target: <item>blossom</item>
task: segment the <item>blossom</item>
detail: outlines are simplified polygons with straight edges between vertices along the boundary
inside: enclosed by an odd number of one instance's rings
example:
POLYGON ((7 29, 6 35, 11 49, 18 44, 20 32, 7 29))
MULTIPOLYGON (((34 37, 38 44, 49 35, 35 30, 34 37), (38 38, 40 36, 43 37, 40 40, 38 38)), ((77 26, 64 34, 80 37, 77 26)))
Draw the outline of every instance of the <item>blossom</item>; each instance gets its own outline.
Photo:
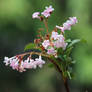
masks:
POLYGON ((4 62, 6 66, 9 65, 9 58, 5 56, 4 58, 4 62))
POLYGON ((44 40, 44 43, 43 41, 42 45, 46 50, 47 48, 50 44, 50 41, 48 40, 44 40))
POLYGON ((71 22, 71 25, 73 25, 77 23, 78 23, 78 21, 76 17, 71 17, 69 18, 71 22))
POLYGON ((42 67, 42 65, 46 63, 44 62, 46 61, 42 60, 41 54, 38 59, 37 57, 35 60, 36 65, 38 65, 41 69, 42 67))
POLYGON ((60 29, 64 34, 64 27, 63 27, 56 25, 56 28, 60 29))
POLYGON ((48 11, 48 13, 52 13, 54 10, 54 8, 52 8, 51 4, 48 8, 46 5, 45 9, 46 7, 46 11, 48 11))
POLYGON ((47 10, 44 10, 41 14, 47 18, 51 15, 50 14, 47 10))
POLYGON ((46 8, 41 14, 47 18, 49 17, 54 10, 54 8, 52 8, 51 4, 48 8, 46 5, 45 9, 46 8))
POLYGON ((57 48, 63 48, 64 51, 65 49, 67 45, 68 44, 64 42, 66 41, 63 40, 65 40, 63 35, 58 35, 58 36, 57 40, 53 42, 54 46, 57 48))
POLYGON ((56 40, 58 37, 58 33, 54 31, 53 30, 51 37, 52 39, 56 40))
POLYGON ((38 65, 40 68, 41 68, 44 63, 45 65, 45 61, 43 60, 42 59, 41 54, 38 59, 37 57, 35 60, 31 59, 30 55, 26 60, 23 60, 22 58, 22 60, 18 57, 20 56, 15 56, 10 58, 6 57, 4 58, 4 62, 6 65, 10 65, 10 68, 11 66, 13 70, 16 70, 20 72, 26 71, 26 69, 36 69, 38 65))
POLYGON ((33 19, 38 18, 39 20, 40 16, 39 18, 40 12, 36 12, 32 14, 32 17, 33 19))
POLYGON ((65 30, 71 30, 71 26, 77 23, 78 23, 78 21, 76 17, 70 17, 69 20, 66 21, 63 25, 63 27, 59 26, 56 25, 56 28, 60 29, 63 33, 64 31, 65 30))
POLYGON ((47 54, 52 55, 54 55, 58 52, 52 47, 47 50, 47 54))

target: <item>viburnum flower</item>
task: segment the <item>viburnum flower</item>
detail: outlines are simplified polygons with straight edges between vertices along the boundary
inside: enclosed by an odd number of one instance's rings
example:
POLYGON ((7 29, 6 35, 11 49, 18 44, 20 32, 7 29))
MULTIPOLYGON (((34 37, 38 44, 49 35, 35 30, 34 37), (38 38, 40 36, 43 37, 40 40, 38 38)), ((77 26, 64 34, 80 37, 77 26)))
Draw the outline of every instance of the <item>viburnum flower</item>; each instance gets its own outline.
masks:
POLYGON ((39 18, 40 12, 36 12, 34 13, 33 13, 32 17, 33 19, 38 18, 39 20, 40 16, 39 18))
POLYGON ((47 48, 50 44, 50 41, 48 40, 44 40, 44 43, 43 41, 42 45, 46 50, 47 48))
POLYGON ((47 54, 52 55, 56 55, 57 51, 52 47, 48 49, 47 50, 47 54))
POLYGON ((78 21, 76 17, 70 17, 69 20, 66 21, 63 25, 63 27, 59 26, 56 25, 56 28, 60 29, 64 34, 64 30, 71 30, 71 26, 77 23, 78 23, 78 21))
POLYGON ((42 59, 40 54, 39 58, 37 58, 34 60, 30 58, 30 55, 26 60, 22 61, 24 60, 19 61, 21 60, 16 56, 10 58, 6 57, 5 58, 4 62, 6 65, 10 65, 10 67, 13 67, 11 68, 20 72, 26 71, 26 69, 36 69, 38 65, 40 68, 41 68, 44 63, 45 65, 45 61, 43 60, 42 59))
POLYGON ((54 7, 53 9, 51 4, 48 8, 47 6, 45 7, 48 12, 48 13, 52 13, 54 11, 54 7))
POLYGON ((52 8, 51 4, 48 8, 46 5, 45 9, 46 8, 46 10, 44 10, 41 14, 47 18, 49 17, 54 10, 54 8, 52 8))
POLYGON ((64 51, 67 45, 67 43, 66 43, 63 35, 58 35, 58 36, 57 40, 53 42, 55 47, 57 48, 61 48, 59 47, 63 48, 64 51))
POLYGON ((35 60, 35 61, 37 65, 41 68, 42 68, 42 65, 46 63, 44 62, 46 61, 42 60, 41 54, 38 59, 37 57, 35 60))
POLYGON ((56 40, 58 37, 58 32, 53 31, 51 36, 51 40, 52 39, 56 40))

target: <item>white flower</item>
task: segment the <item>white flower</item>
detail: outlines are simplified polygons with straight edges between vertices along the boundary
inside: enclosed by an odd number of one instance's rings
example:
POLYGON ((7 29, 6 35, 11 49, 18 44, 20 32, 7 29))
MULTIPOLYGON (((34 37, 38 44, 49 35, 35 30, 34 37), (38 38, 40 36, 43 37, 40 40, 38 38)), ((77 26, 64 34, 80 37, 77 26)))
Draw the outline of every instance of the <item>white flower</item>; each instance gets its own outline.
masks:
POLYGON ((32 17, 33 19, 38 18, 39 20, 40 16, 39 18, 40 13, 38 12, 34 12, 36 13, 33 13, 32 17))
POLYGON ((51 48, 47 50, 47 54, 51 55, 55 55, 57 52, 52 46, 51 48))
POLYGON ((46 61, 42 60, 41 54, 38 59, 37 57, 35 60, 35 61, 37 65, 41 68, 42 68, 42 65, 46 63, 44 62, 46 61))
POLYGON ((58 33, 54 31, 53 30, 51 37, 52 38, 55 40, 58 38, 58 33))
POLYGON ((44 43, 43 41, 42 45, 46 50, 47 48, 50 44, 50 41, 48 40, 44 40, 44 43))

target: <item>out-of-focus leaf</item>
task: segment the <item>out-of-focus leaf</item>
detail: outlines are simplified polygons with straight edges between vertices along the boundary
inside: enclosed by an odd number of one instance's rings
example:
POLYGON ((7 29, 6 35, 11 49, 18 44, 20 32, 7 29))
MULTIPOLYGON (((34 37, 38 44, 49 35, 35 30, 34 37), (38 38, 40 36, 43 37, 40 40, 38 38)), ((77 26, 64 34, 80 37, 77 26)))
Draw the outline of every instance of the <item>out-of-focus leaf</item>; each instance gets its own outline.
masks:
POLYGON ((83 42, 81 43, 86 43, 88 42, 84 39, 76 39, 72 41, 71 42, 68 46, 68 48, 76 44, 76 43, 83 42))
POLYGON ((68 74, 69 79, 72 79, 71 75, 69 71, 67 71, 67 76, 68 74))
POLYGON ((59 53, 57 54, 62 54, 63 50, 62 48, 58 48, 57 52, 59 53))
POLYGON ((67 39, 65 42, 69 43, 70 41, 71 43, 71 39, 67 39))
POLYGON ((48 66, 49 68, 53 68, 54 66, 54 64, 52 63, 50 64, 48 64, 48 66))
POLYGON ((81 41, 80 39, 76 39, 72 41, 68 46, 68 48, 81 41))
POLYGON ((64 51, 65 55, 69 56, 73 48, 73 46, 69 46, 71 47, 67 48, 65 52, 64 51))
POLYGON ((31 49, 35 49, 36 48, 36 44, 32 43, 30 43, 26 45, 24 49, 24 51, 31 49))

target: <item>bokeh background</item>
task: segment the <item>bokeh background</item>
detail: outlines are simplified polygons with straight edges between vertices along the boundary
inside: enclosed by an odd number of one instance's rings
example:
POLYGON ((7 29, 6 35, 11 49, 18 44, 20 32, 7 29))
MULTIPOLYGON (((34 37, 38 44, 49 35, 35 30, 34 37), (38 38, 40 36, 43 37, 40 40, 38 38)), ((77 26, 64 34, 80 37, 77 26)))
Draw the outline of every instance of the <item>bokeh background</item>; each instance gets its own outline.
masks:
POLYGON ((66 21, 70 16, 75 16, 78 18, 79 22, 77 25, 72 27, 72 30, 67 32, 68 37, 72 39, 77 38, 81 38, 87 40, 87 44, 81 43, 82 44, 77 44, 73 50, 72 55, 72 57, 76 60, 76 64, 73 69, 75 76, 73 80, 69 81, 69 85, 71 90, 71 92, 92 92, 92 0, 0 0, 0 92, 65 92, 64 86, 59 74, 52 68, 48 68, 48 65, 45 65, 42 69, 30 70, 26 71, 28 72, 20 73, 18 72, 13 70, 9 67, 7 67, 3 64, 3 60, 4 56, 12 57, 10 56, 12 56, 23 52, 25 45, 33 41, 37 34, 37 29, 40 28, 44 28, 44 27, 43 23, 38 20, 33 20, 32 17, 32 13, 36 11, 40 11, 42 12, 44 10, 45 6, 53 5, 55 9, 54 13, 53 13, 49 19, 49 31, 51 31, 55 25, 60 25, 66 21))

